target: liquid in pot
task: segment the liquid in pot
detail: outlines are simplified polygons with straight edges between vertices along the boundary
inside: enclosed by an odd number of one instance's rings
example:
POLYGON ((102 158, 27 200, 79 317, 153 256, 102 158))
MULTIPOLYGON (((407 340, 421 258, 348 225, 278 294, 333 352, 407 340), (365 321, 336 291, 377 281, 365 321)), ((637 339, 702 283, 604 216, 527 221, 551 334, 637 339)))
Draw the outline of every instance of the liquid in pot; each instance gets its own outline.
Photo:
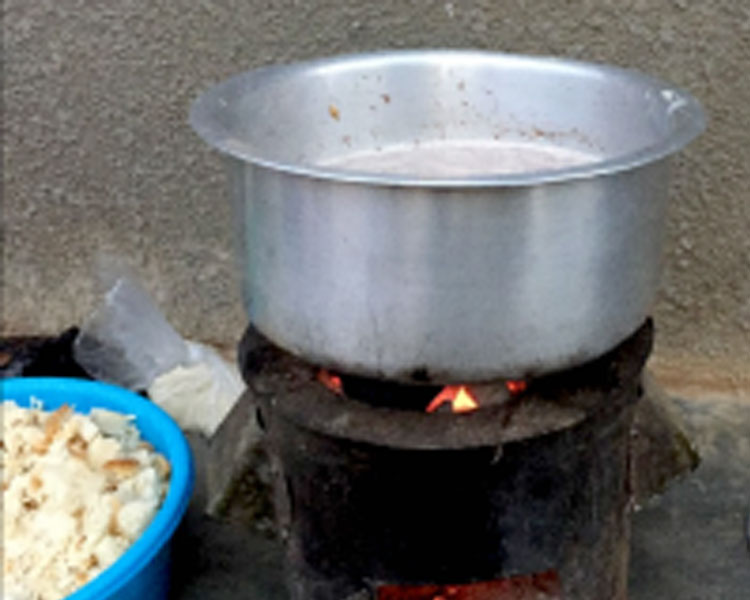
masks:
POLYGON ((379 150, 370 150, 340 156, 326 162, 324 166, 341 170, 388 175, 404 175, 428 178, 449 178, 527 173, 558 170, 591 163, 602 159, 598 154, 550 144, 516 141, 437 141, 421 144, 402 144, 387 146, 379 150))

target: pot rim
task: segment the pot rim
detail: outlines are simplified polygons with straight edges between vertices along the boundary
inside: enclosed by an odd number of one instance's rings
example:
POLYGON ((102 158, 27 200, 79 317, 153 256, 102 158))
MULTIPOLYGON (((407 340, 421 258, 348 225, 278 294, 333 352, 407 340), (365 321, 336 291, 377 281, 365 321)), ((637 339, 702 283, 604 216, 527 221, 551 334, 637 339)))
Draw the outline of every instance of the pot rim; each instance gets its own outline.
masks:
POLYGON ((549 56, 534 56, 466 49, 412 49, 341 55, 312 60, 262 67, 238 74, 206 90, 192 104, 189 117, 190 125, 204 141, 219 151, 237 159, 278 172, 315 179, 375 186, 456 189, 477 188, 523 187, 592 178, 626 171, 661 160, 679 151, 706 129, 706 115, 699 101, 686 91, 640 71, 609 65, 549 56), (511 68, 547 69, 627 80, 646 89, 652 89, 667 103, 666 115, 670 122, 669 132, 658 142, 621 155, 567 168, 513 174, 481 175, 446 178, 433 178, 396 174, 364 172, 269 159, 250 144, 238 139, 223 125, 218 115, 229 105, 224 97, 236 95, 236 89, 247 86, 250 79, 255 87, 278 77, 288 77, 313 71, 342 69, 352 64, 389 65, 400 62, 433 62, 462 64, 469 60, 492 64, 501 61, 511 68))

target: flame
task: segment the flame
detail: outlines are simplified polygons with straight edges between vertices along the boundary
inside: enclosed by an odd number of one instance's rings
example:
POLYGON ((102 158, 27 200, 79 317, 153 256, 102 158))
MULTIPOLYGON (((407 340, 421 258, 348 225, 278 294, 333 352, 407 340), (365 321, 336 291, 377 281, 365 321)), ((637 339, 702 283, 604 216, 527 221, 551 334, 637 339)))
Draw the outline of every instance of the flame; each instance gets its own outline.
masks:
POLYGON ((330 390, 338 394, 343 394, 343 385, 340 377, 324 369, 319 369, 317 376, 318 381, 324 385, 330 390))
POLYGON ((430 413, 434 412, 445 403, 450 402, 452 411, 456 413, 463 413, 470 412, 477 409, 479 405, 477 401, 468 389, 464 386, 453 386, 445 386, 441 391, 430 403, 426 408, 426 412, 430 413))
POLYGON ((527 382, 523 380, 508 380, 505 384, 508 391, 513 395, 519 394, 523 392, 527 389, 527 382))

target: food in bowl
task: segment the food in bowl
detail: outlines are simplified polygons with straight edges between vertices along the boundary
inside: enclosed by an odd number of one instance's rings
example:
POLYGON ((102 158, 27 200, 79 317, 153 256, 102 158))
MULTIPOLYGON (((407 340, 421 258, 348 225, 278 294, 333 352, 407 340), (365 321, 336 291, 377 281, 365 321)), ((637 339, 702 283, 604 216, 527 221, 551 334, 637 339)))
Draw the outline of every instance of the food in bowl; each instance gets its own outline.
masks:
POLYGON ((104 409, 92 409, 89 415, 77 413, 65 404, 53 412, 45 412, 39 402, 25 409, 10 400, 1 404, 3 425, 0 443, 0 467, 2 473, 4 533, 2 543, 5 600, 58 600, 67 596, 109 567, 139 538, 157 513, 168 491, 171 471, 168 461, 141 437, 130 416, 104 409))

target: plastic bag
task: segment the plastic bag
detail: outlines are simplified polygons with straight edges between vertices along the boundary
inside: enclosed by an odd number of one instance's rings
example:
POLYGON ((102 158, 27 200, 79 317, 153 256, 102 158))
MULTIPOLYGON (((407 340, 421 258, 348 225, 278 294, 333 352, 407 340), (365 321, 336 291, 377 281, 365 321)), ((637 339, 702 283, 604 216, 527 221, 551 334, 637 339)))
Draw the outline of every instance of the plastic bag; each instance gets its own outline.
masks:
POLYGON ((113 284, 106 293, 103 301, 84 323, 74 345, 74 358, 94 378, 134 390, 146 390, 157 376, 188 361, 189 351, 186 343, 168 322, 151 298, 133 276, 123 270, 113 278, 113 284))
POLYGON ((75 360, 94 378, 139 391, 145 390, 153 401, 167 411, 184 429, 198 431, 209 437, 216 431, 243 391, 244 385, 237 367, 226 361, 208 346, 184 340, 166 319, 150 296, 130 272, 110 259, 104 261, 99 270, 99 280, 107 288, 102 302, 82 326, 73 346, 75 360))

